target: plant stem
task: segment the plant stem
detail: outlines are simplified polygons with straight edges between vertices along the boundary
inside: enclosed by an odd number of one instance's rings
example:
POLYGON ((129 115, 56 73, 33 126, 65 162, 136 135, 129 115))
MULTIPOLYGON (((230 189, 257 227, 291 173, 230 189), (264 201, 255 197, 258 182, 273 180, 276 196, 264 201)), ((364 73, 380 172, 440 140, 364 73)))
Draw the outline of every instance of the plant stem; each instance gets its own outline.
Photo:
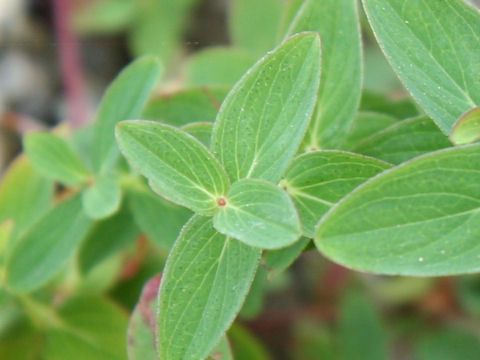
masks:
POLYGON ((72 13, 71 0, 52 0, 53 10, 54 8, 55 30, 61 67, 62 78, 67 100, 68 114, 72 128, 78 128, 83 125, 88 121, 88 109, 87 104, 84 78, 81 63, 78 42, 72 31, 72 13))

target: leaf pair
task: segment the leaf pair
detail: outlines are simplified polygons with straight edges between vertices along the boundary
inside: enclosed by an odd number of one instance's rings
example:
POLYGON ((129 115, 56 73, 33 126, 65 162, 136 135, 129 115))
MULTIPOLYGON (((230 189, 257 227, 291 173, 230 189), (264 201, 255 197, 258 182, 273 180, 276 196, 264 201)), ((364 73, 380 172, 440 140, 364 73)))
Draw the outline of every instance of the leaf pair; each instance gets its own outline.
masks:
POLYGON ((278 182, 298 148, 308 125, 315 101, 320 71, 319 41, 316 35, 307 33, 293 37, 264 58, 241 79, 224 101, 217 117, 212 137, 212 153, 195 138, 176 128, 156 122, 122 122, 117 128, 117 139, 124 154, 135 167, 150 180, 151 187, 161 195, 202 215, 214 215, 214 225, 220 232, 238 239, 249 245, 264 248, 273 248, 286 246, 297 240, 300 234, 299 222, 293 204, 286 194, 272 183, 278 182))
POLYGON ((9 246, 6 261, 6 280, 8 285, 18 292, 29 292, 44 284, 58 273, 86 235, 94 219, 105 218, 116 212, 120 206, 121 192, 113 167, 119 154, 114 139, 114 125, 121 120, 139 116, 147 100, 161 73, 161 66, 154 58, 146 57, 136 61, 124 70, 109 88, 102 101, 91 146, 91 157, 94 169, 89 169, 66 141, 55 135, 47 133, 30 134, 24 139, 25 150, 34 167, 45 177, 68 186, 80 187, 83 191, 57 205, 47 212, 52 196, 52 183, 41 178, 34 173, 26 159, 21 158, 12 169, 0 189, 0 197, 4 211, 0 210, 0 222, 7 219, 12 219, 15 225, 12 236, 15 241, 9 246))
POLYGON ((93 219, 98 219, 106 217, 118 210, 121 198, 121 191, 113 169, 119 154, 114 137, 114 126, 121 120, 139 117, 146 103, 162 72, 161 66, 155 58, 145 57, 134 62, 123 71, 108 89, 102 101, 94 129, 90 152, 93 169, 88 171, 87 167, 66 141, 56 135, 47 133, 35 133, 26 136, 24 142, 26 153, 38 171, 49 179, 57 181, 68 186, 81 187, 86 187, 82 200, 85 213, 93 219))
MULTIPOLYGON (((477 185, 480 179, 479 144, 438 151, 416 158, 383 173, 360 186, 338 203, 322 219, 315 230, 315 244, 324 254, 335 261, 358 270, 379 273, 424 276, 435 276, 477 272, 479 259, 478 234, 480 196, 477 185)), ((397 0, 362 0, 376 36, 393 67, 415 99, 442 130, 456 145, 475 141, 479 139, 478 114, 480 82, 480 66, 479 38, 480 14, 461 0, 432 1, 422 0, 403 1, 397 0)), ((435 150, 450 145, 428 122, 428 118, 417 118, 398 123, 353 146, 354 150, 380 157, 393 162, 400 162, 422 152, 435 150), (404 134, 409 134, 408 141, 400 139, 404 134)))
POLYGON ((297 240, 300 235, 299 219, 292 201, 284 191, 272 183, 278 182, 298 148, 308 125, 316 99, 320 70, 320 47, 317 35, 307 33, 293 37, 259 62, 244 76, 227 97, 218 115, 212 137, 212 152, 203 144, 185 131, 156 122, 122 122, 117 127, 117 140, 124 155, 150 182, 151 187, 161 195, 198 213, 186 225, 169 254, 159 296, 158 332, 157 339, 159 357, 166 360, 205 358, 231 324, 246 296, 253 280, 263 248, 273 248, 285 246, 297 240))
POLYGON ((480 180, 480 145, 476 144, 443 150, 417 158, 385 172, 357 188, 328 212, 318 225, 315 236, 315 244, 325 255, 337 262, 359 270, 387 274, 398 274, 422 276, 431 276, 477 272, 479 267, 480 250, 478 244, 478 233, 480 201, 480 194, 478 184, 480 180))

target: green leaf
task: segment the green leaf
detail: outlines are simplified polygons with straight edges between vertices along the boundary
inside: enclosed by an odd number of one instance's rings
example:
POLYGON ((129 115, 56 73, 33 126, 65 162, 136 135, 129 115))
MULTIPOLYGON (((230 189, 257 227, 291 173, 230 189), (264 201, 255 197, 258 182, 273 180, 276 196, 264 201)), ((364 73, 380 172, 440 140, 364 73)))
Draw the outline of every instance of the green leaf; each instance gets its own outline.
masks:
POLYGON ((235 323, 228 331, 228 335, 231 340, 235 360, 270 360, 271 358, 263 347, 259 340, 250 333, 243 327, 235 323))
POLYGON ((90 170, 92 169, 92 157, 93 139, 95 127, 95 123, 91 123, 76 130, 71 134, 71 145, 73 149, 75 154, 81 158, 83 164, 90 170))
POLYGON ((195 216, 184 228, 168 258, 160 290, 158 322, 158 343, 159 357, 163 360, 195 360, 205 358, 231 324, 235 316, 239 311, 251 285, 261 253, 259 249, 252 248, 216 232, 213 226, 211 218, 195 216))
POLYGON ((74 22, 75 30, 81 34, 101 34, 118 32, 126 28, 131 23, 134 18, 135 12, 135 3, 129 0, 102 0, 100 1, 95 1, 84 6, 74 12, 74 22))
POLYGON ((78 259, 78 264, 80 269, 83 273, 87 273, 109 256, 113 254, 125 246, 133 242, 140 234, 140 230, 136 224, 130 211, 127 206, 122 206, 122 208, 113 216, 101 221, 96 222, 88 233, 79 250, 78 259))
POLYGON ((129 360, 158 360, 155 334, 157 329, 155 315, 157 310, 156 307, 156 300, 162 276, 160 274, 149 280, 144 286, 138 302, 134 309, 130 318, 128 329, 128 356, 129 360))
POLYGON ((339 339, 339 352, 342 354, 344 359, 355 360, 386 360, 390 358, 387 349, 387 341, 384 328, 374 307, 367 298, 359 294, 351 293, 344 298, 340 310, 339 339))
POLYGON ((470 143, 478 141, 480 138, 480 107, 476 107, 460 117, 455 124, 450 135, 450 139, 454 144, 458 145, 470 143))
POLYGON ((444 329, 431 333, 426 337, 419 341, 415 350, 415 359, 422 360, 455 360, 459 359, 466 360, 474 360, 480 358, 480 340, 479 335, 465 330, 450 328, 452 329, 444 329))
POLYGON ((332 148, 341 144, 347 134, 355 115, 360 100, 362 81, 362 62, 360 30, 356 0, 308 0, 304 4, 293 21, 289 34, 305 31, 315 31, 319 33, 322 41, 322 71, 317 106, 304 143, 305 148, 310 149, 332 148))
POLYGON ((26 292, 31 291, 43 285, 60 271, 65 262, 73 253, 78 245, 85 236, 92 222, 82 212, 81 197, 77 195, 55 206, 38 221, 20 238, 7 259, 6 268, 7 284, 19 292, 26 292))
POLYGON ((299 239, 301 233, 298 215, 293 203, 288 194, 277 186, 260 180, 245 179, 234 183, 231 187, 225 199, 225 203, 214 216, 214 226, 219 232, 237 239, 248 245, 264 249, 274 249, 289 246, 299 239))
MULTIPOLYGON (((143 288, 140 298, 130 318, 128 330, 128 348, 127 346, 129 360, 157 360, 157 349, 155 337, 157 326, 155 316, 157 311, 156 300, 158 293, 162 275, 158 275, 148 281, 143 288)), ((232 360, 230 346, 225 336, 224 336, 212 351, 209 358, 227 360, 232 360)))
POLYGON ((277 250, 268 251, 264 256, 263 260, 266 267, 268 271, 268 280, 272 280, 284 271, 301 255, 303 251, 310 242, 310 238, 302 238, 292 245, 283 249, 277 250))
POLYGON ((376 159, 340 151, 317 151, 301 155, 295 159, 281 183, 292 197, 301 219, 304 235, 311 238, 314 236, 314 227, 323 215, 336 203, 359 185, 381 172, 390 167, 390 165, 376 159))
POLYGON ((185 65, 185 70, 186 84, 189 86, 205 86, 232 85, 238 81, 241 77, 255 62, 258 58, 247 52, 240 49, 224 47, 210 47, 195 53, 190 57, 185 65))
POLYGON ((275 46, 282 16, 282 11, 284 7, 282 0, 264 0, 260 1, 254 0, 233 0, 230 7, 229 21, 230 27, 230 34, 232 41, 235 45, 252 53, 261 55, 270 50, 275 46))
POLYGON ((223 87, 205 87, 183 90, 173 94, 160 96, 155 97, 149 101, 143 113, 142 118, 152 120, 159 120, 177 126, 182 126, 194 122, 214 122, 219 108, 227 93, 229 88, 223 87))
POLYGON ((278 36, 283 36, 288 30, 291 24, 297 15, 301 8, 305 0, 290 0, 285 4, 280 25, 279 30, 278 36))
POLYGON ((135 119, 139 117, 152 91, 155 87, 162 73, 162 67, 158 60, 152 57, 143 57, 133 62, 121 72, 107 90, 101 102, 99 111, 97 118, 93 142, 92 162, 96 173, 110 168, 118 155, 118 151, 115 143, 114 132, 115 125, 121 120, 135 119))
MULTIPOLYGON (((87 269, 88 272, 83 274, 75 268, 69 268, 72 270, 69 274, 73 280, 73 287, 75 290, 75 294, 81 295, 84 294, 89 296, 106 294, 105 293, 116 287, 119 281, 119 273, 120 277, 124 275, 123 271, 126 271, 128 276, 128 270, 132 270, 129 267, 125 270, 127 265, 126 260, 125 253, 118 253, 106 258, 96 260, 101 261, 91 269, 87 269)), ((75 264, 72 260, 72 265, 76 265, 75 264)), ((134 245, 129 248, 132 249, 134 245)), ((120 281, 124 280, 123 277, 120 281)))
POLYGON ((64 140, 57 136, 49 133, 33 133, 25 136, 23 141, 25 152, 30 159, 33 165, 42 175, 52 180, 55 180, 70 186, 79 186, 84 184, 89 176, 88 172, 82 162, 73 151, 69 144, 64 140))
POLYGON ((158 245, 163 249, 169 251, 181 230, 184 225, 192 215, 191 211, 167 201, 147 188, 145 189, 134 189, 127 193, 127 200, 136 222, 141 229, 158 245))
POLYGON ((332 260, 348 267, 363 271, 387 274, 398 274, 420 276, 434 276, 476 272, 480 270, 478 242, 480 191, 478 184, 480 180, 480 145, 472 145, 443 150, 417 158, 385 172, 357 188, 333 208, 317 225, 315 243, 319 250, 332 260))
POLYGON ((420 111, 417 106, 410 97, 397 100, 392 100, 389 96, 384 94, 366 90, 363 90, 360 106, 361 111, 382 113, 383 114, 392 116, 398 119, 404 119, 418 116, 420 115, 420 111))
POLYGON ((359 143, 365 139, 376 134, 380 131, 385 129, 392 125, 396 124, 398 121, 392 116, 380 113, 372 112, 359 112, 356 117, 344 142, 341 147, 346 150, 351 150, 359 143))
POLYGON ((299 146, 304 135, 314 107, 320 74, 320 45, 318 36, 310 32, 292 37, 257 63, 235 86, 224 101, 217 117, 212 138, 214 152, 225 167, 232 181, 249 177, 275 182, 279 181, 299 146))
POLYGON ((18 323, 6 329, 6 331, 2 331, 2 335, 0 338, 0 358, 5 360, 9 359, 20 360, 37 360, 41 358, 40 354, 43 347, 43 338, 41 333, 33 327, 34 326, 25 319, 16 319, 18 323))
POLYGON ((400 0, 364 0, 363 4, 376 37, 392 66, 409 91, 430 117, 435 121, 445 134, 449 133, 456 120, 464 113, 480 104, 480 83, 478 75, 480 71, 480 37, 478 31, 480 24, 480 14, 461 0, 447 0, 443 1, 417 0, 407 2, 400 0))
POLYGON ((390 65, 381 49, 375 42, 375 38, 373 32, 368 24, 368 21, 365 16, 361 18, 365 31, 366 38, 363 42, 364 63, 363 80, 363 88, 368 91, 375 91, 386 95, 397 94, 401 93, 405 91, 395 72, 390 65))
POLYGON ((110 216, 118 210, 120 206, 122 193, 116 178, 113 174, 100 174, 90 186, 83 191, 82 196, 83 209, 87 215, 93 219, 101 219, 110 216))
POLYGON ((173 60, 173 57, 178 49, 180 40, 184 32, 194 5, 198 3, 198 0, 143 0, 140 2, 136 2, 136 21, 134 25, 128 33, 130 42, 130 46, 135 56, 148 54, 160 56, 167 64, 173 60))
POLYGON ((398 164, 420 155, 452 146, 448 139, 430 118, 426 117, 419 117, 399 122, 389 127, 378 132, 358 143, 352 149, 353 152, 359 153, 377 158, 394 164, 398 164))
POLYGON ((191 209, 196 212, 204 214, 211 214, 216 210, 218 199, 226 193, 229 182, 224 170, 207 148, 192 136, 176 128, 156 122, 144 121, 126 121, 117 126, 117 140, 124 155, 142 174, 148 178, 155 191, 171 201, 191 209))
POLYGON ((11 218, 14 222, 14 228, 12 236, 12 240, 16 239, 22 233, 30 227, 34 223, 48 210, 51 205, 53 194, 53 183, 36 172, 33 168, 29 160, 26 156, 22 155, 14 161, 5 174, 0 184, 0 223, 11 218))
POLYGON ((13 232, 14 223, 13 220, 9 219, 10 220, 4 220, 6 221, 0 223, 0 266, 2 263, 2 259, 9 242, 11 241, 11 236, 13 232))
POLYGON ((43 358, 47 360, 63 360, 67 359, 76 360, 126 360, 126 345, 127 315, 125 311, 114 304, 101 298, 92 298, 76 297, 68 301, 61 309, 59 315, 62 325, 57 328, 48 329, 45 338, 45 348, 43 358))
POLYGON ((190 134, 196 138, 208 148, 210 147, 211 137, 212 133, 213 123, 207 122, 199 122, 195 123, 188 124, 182 127, 182 130, 190 134))

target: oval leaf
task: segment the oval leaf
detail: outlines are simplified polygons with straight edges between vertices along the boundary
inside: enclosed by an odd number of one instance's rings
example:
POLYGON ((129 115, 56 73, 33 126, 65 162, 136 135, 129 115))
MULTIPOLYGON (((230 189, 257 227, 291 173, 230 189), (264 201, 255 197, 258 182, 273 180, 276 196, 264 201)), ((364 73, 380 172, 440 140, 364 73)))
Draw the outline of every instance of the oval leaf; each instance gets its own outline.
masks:
POLYGON ((293 34, 301 31, 315 31, 319 33, 322 40, 322 71, 317 105, 315 113, 304 141, 305 148, 312 149, 331 148, 340 145, 347 134, 353 120, 360 101, 362 81, 362 60, 360 30, 356 0, 308 0, 304 4, 293 21, 289 33, 293 34))
MULTIPOLYGON (((157 311, 156 301, 161 281, 161 274, 149 280, 144 286, 138 302, 130 318, 128 330, 128 356, 129 360, 158 360, 156 342, 157 324, 155 315, 157 311)), ((215 359, 228 360, 232 360, 230 346, 225 336, 224 336, 212 351, 209 358, 215 359)))
POLYGON ((454 144, 458 145, 470 143, 480 140, 480 106, 470 111, 465 114, 458 119, 450 135, 450 139, 454 144))
POLYGON ((253 280, 261 253, 259 249, 249 247, 236 240, 220 234, 213 228, 212 219, 208 217, 194 216, 184 228, 168 258, 159 294, 158 333, 157 343, 160 358, 164 360, 193 360, 204 359, 219 341, 224 332, 228 329, 243 303, 253 280))
POLYGON ((19 235, 29 228, 34 223, 51 207, 54 187, 52 182, 39 174, 32 166, 30 161, 26 156, 22 155, 14 161, 5 174, 0 185, 0 223, 11 218, 14 223, 14 227, 12 235, 12 240, 16 239, 19 235))
POLYGON ((112 175, 106 175, 102 174, 96 178, 94 183, 82 192, 82 198, 83 208, 86 214, 93 219, 101 219, 109 216, 116 212, 119 209, 121 201, 121 190, 116 178, 112 175))
POLYGON ((251 246, 266 249, 273 249, 285 247, 292 244, 299 239, 301 233, 298 215, 293 203, 286 192, 275 185, 259 180, 246 179, 234 183, 229 191, 224 204, 214 216, 214 226, 219 232, 235 238, 251 246))
POLYGON ((44 284, 59 272, 66 261, 73 253, 79 243, 85 236, 91 224, 91 220, 83 214, 80 195, 76 195, 58 205, 48 212, 37 222, 20 238, 7 259, 6 270, 7 283, 17 291, 24 292, 33 290, 44 284))
POLYGON ((480 29, 480 14, 462 0, 446 0, 442 1, 420 0, 407 1, 401 0, 363 0, 364 7, 376 37, 391 64, 412 95, 430 117, 435 121, 445 134, 449 134, 456 120, 464 113, 480 104, 480 82, 478 74, 480 73, 480 37, 478 29, 480 29))
POLYGON ((391 126, 376 133, 360 142, 352 148, 352 151, 377 158, 394 164, 398 164, 405 161, 420 155, 437 150, 449 147, 452 145, 447 138, 430 118, 426 117, 418 117, 399 122, 391 126))
POLYGON ((338 151, 318 151, 301 155, 295 159, 280 185, 285 187, 292 198, 298 210, 302 223, 304 235, 311 238, 314 236, 314 227, 323 215, 342 198, 363 182, 390 167, 390 165, 378 160, 355 154, 338 151))
POLYGON ((319 83, 320 71, 320 43, 317 34, 307 33, 292 37, 257 63, 235 86, 224 101, 217 117, 213 132, 213 150, 224 166, 232 181, 250 177, 275 182, 279 180, 298 148, 307 128, 314 106, 319 83))
POLYGON ((385 274, 399 274, 419 276, 434 276, 476 272, 480 270, 478 239, 480 232, 480 145, 471 145, 436 152, 413 160, 383 173, 359 187, 340 202, 318 223, 315 239, 316 245, 326 256, 339 263, 359 270, 385 274))
POLYGON ((118 151, 115 142, 114 132, 115 126, 121 120, 138 119, 152 91, 155 87, 162 73, 162 66, 156 58, 148 56, 139 59, 135 61, 123 70, 109 87, 103 97, 95 125, 95 129, 93 142, 92 161, 94 168, 97 172, 110 168, 116 159, 118 151))
POLYGON ((229 184, 227 176, 218 162, 208 150, 194 137, 176 128, 156 122, 142 121, 126 121, 117 126, 117 139, 124 155, 141 173, 149 179, 158 193, 168 199, 202 214, 212 214, 217 207, 217 199, 225 194, 229 184))
POLYGON ((47 133, 34 133, 26 135, 23 141, 25 151, 35 167, 41 174, 50 179, 55 180, 67 185, 74 186, 78 186, 84 184, 89 176, 88 172, 82 162, 74 152, 66 141, 55 135, 47 133))

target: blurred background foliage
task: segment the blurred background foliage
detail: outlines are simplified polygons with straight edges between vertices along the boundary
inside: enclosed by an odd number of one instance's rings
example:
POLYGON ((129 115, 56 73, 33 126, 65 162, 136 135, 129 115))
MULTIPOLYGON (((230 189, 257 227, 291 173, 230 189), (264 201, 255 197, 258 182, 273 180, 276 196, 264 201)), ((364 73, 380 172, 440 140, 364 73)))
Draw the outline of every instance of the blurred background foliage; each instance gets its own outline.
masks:
MULTIPOLYGON (((22 135, 35 130, 59 126, 77 116, 84 126, 91 121, 103 91, 120 69, 136 57, 147 54, 159 56, 166 67, 163 78, 144 111, 143 118, 162 120, 181 127, 194 121, 213 122, 220 104, 230 88, 255 61, 279 42, 301 1, 294 0, 1 0, 0 5, 0 176, 20 151, 22 135), (78 58, 62 58, 73 42, 78 48, 78 58), (69 112, 76 104, 84 104, 81 114, 69 112)), ((228 334, 237 359, 321 359, 366 360, 395 359, 437 360, 480 359, 480 278, 476 275, 448 278, 417 278, 385 277, 353 272, 327 261, 314 250, 304 252, 288 271, 276 274, 265 264, 260 270, 238 320, 228 334)), ((147 207, 152 215, 169 204, 140 190, 127 195, 129 206, 108 219, 98 222, 85 239, 78 255, 53 283, 35 293, 36 304, 27 299, 13 299, 0 288, 0 359, 97 359, 125 341, 127 314, 136 305, 143 284, 161 271, 169 248, 188 214, 172 208, 173 217, 164 223, 153 221, 134 208, 147 207), (62 333, 42 328, 43 324, 55 321, 55 317, 97 338, 95 345, 84 343, 78 333, 62 333), (43 304, 52 304, 60 309, 54 317, 43 304), (110 237, 114 243, 97 243, 96 239, 110 237)), ((388 118, 404 119, 419 113, 378 48, 365 18, 362 13, 365 68, 361 110, 383 114, 388 118)), ((31 166, 23 160, 15 165, 24 177, 29 177, 34 186, 43 186, 31 166)), ((87 139, 80 131, 73 141, 80 150, 87 139)), ((8 225, 0 225, 0 241, 8 225)), ((123 358, 122 354, 109 354, 113 358, 123 358)))

